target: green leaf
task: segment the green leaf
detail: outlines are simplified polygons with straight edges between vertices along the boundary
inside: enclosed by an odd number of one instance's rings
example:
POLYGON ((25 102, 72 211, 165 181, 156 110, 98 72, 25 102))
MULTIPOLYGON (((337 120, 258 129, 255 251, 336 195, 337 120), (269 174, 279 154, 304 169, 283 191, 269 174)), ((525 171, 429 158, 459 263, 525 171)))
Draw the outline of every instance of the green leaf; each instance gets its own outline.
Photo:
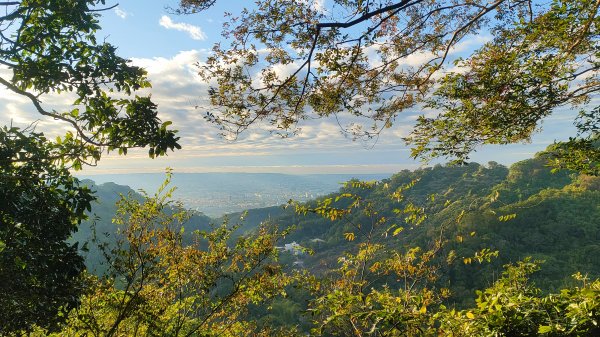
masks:
POLYGON ((401 233, 404 229, 404 227, 398 227, 398 228, 394 230, 393 235, 394 236, 395 236, 401 233))

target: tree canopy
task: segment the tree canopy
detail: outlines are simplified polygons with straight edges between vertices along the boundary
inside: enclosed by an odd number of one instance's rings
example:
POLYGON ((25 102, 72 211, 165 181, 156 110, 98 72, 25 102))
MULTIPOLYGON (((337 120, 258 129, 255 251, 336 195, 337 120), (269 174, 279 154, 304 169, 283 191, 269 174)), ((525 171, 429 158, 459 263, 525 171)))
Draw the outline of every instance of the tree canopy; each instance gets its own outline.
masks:
MULTIPOLYGON (((434 114, 422 114, 413 131, 405 140, 413 147, 412 156, 421 158, 446 157, 464 161, 477 146, 484 144, 503 144, 526 141, 541 128, 542 121, 558 109, 571 108, 582 110, 576 124, 579 131, 568 144, 583 150, 582 157, 572 156, 566 160, 593 173, 598 171, 598 134, 599 114, 593 101, 600 86, 598 75, 598 0, 556 0, 545 2, 529 0, 478 0, 326 1, 261 0, 237 13, 228 14, 222 31, 226 40, 215 45, 212 54, 199 70, 201 76, 212 84, 208 93, 211 105, 205 115, 227 132, 237 134, 259 121, 269 122, 275 131, 285 135, 295 132, 299 123, 306 118, 335 116, 345 133, 358 137, 373 137, 392 125, 401 113, 422 109, 434 110, 434 114)), ((183 13, 199 12, 213 5, 216 0, 182 0, 179 11, 183 13)))

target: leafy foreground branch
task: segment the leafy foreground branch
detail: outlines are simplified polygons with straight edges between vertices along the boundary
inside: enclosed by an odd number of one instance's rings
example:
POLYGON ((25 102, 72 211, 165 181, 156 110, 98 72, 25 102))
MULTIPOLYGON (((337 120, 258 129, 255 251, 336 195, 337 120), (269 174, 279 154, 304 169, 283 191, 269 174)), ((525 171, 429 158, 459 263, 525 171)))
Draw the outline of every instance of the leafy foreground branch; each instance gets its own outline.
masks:
MULTIPOLYGON (((309 303, 308 311, 312 314, 314 326, 311 333, 316 336, 593 336, 597 334, 600 315, 600 280, 592 282, 579 274, 574 275, 580 286, 562 290, 559 294, 545 296, 528 281, 529 275, 539 269, 539 263, 527 259, 514 265, 506 265, 502 277, 484 291, 477 291, 476 307, 459 310, 448 306, 450 290, 438 281, 451 264, 461 263, 488 262, 499 253, 485 248, 461 259, 457 258, 456 251, 447 249, 448 237, 444 232, 454 223, 464 222, 464 210, 439 228, 439 233, 427 247, 398 247, 392 238, 418 227, 428 219, 423 210, 441 207, 431 196, 429 206, 419 207, 403 192, 415 185, 414 181, 388 192, 394 200, 392 205, 402 206, 393 210, 397 217, 385 217, 380 206, 361 196, 366 189, 373 189, 377 184, 353 181, 345 186, 346 193, 320 201, 313 207, 299 206, 296 210, 302 213, 315 213, 332 220, 340 219, 347 222, 346 240, 356 242, 356 247, 338 258, 339 268, 325 273, 325 277, 313 284, 314 297, 309 303)), ((441 200, 442 208, 451 204, 446 200, 441 200)))
POLYGON ((573 275, 575 279, 579 281, 579 286, 568 289, 564 289, 558 294, 553 294, 546 296, 540 296, 540 291, 528 282, 528 275, 539 269, 539 265, 527 259, 514 265, 507 265, 502 278, 495 282, 493 286, 483 291, 478 291, 477 304, 475 308, 460 311, 448 310, 442 307, 442 311, 432 316, 439 321, 441 334, 448 336, 597 336, 600 332, 599 322, 600 318, 600 280, 590 281, 580 274, 573 275))
POLYGON ((0 66, 7 69, 0 77, 0 86, 12 94, 21 96, 30 102, 35 111, 45 118, 61 122, 71 129, 57 140, 62 147, 65 161, 71 162, 76 170, 87 164, 95 166, 104 150, 125 153, 132 148, 148 148, 149 157, 166 155, 168 150, 180 149, 179 138, 170 127, 171 122, 162 122, 158 116, 157 106, 149 96, 139 96, 140 90, 151 87, 144 70, 118 55, 116 47, 105 41, 97 41, 96 34, 100 29, 99 20, 100 12, 106 9, 104 0, 24 0, 18 1, 0 2, 0 66), (43 101, 58 94, 69 102, 66 106, 53 106, 43 101))
POLYGON ((145 70, 118 56, 116 47, 105 41, 98 41, 96 35, 100 29, 98 13, 106 9, 104 0, 20 0, 0 2, 0 90, 12 97, 24 98, 41 117, 61 123, 69 129, 53 141, 35 130, 35 123, 24 129, 10 126, 0 128, 0 336, 17 329, 27 331, 35 324, 54 331, 64 319, 64 314, 79 304, 82 287, 79 277, 84 268, 83 260, 77 253, 77 245, 67 245, 65 241, 77 228, 94 197, 90 190, 78 184, 78 180, 70 174, 69 169, 80 170, 86 165, 96 165, 105 151, 117 151, 125 155, 130 148, 148 148, 149 157, 166 155, 168 151, 180 148, 176 131, 171 129, 171 122, 160 120, 156 105, 149 96, 139 96, 141 91, 150 87, 145 70), (56 98, 67 103, 58 104, 56 98))
POLYGON ((65 242, 77 228, 78 224, 85 219, 94 197, 89 188, 80 185, 77 179, 72 176, 61 157, 63 149, 48 142, 44 136, 31 130, 22 130, 12 127, 0 127, 0 336, 12 331, 27 330, 34 324, 57 330, 67 312, 78 306, 83 287, 79 277, 85 266, 82 257, 78 255, 77 246, 65 242))
MULTIPOLYGON (((187 234, 183 226, 190 218, 191 214, 182 210, 181 205, 169 201, 173 189, 166 191, 167 181, 155 196, 145 196, 141 202, 132 197, 123 197, 118 204, 118 213, 114 221, 119 226, 118 239, 113 248, 107 249, 106 255, 109 268, 105 277, 85 276, 89 288, 82 298, 80 307, 70 312, 67 323, 63 330, 51 336, 271 336, 277 333, 266 327, 260 327, 245 318, 251 305, 264 302, 281 293, 290 280, 277 263, 277 251, 274 245, 286 235, 286 231, 280 231, 268 224, 261 226, 254 235, 232 239, 236 226, 229 226, 225 223, 208 232, 198 231, 187 234)), ((45 335, 45 331, 39 331, 38 335, 45 335)))
MULTIPOLYGON (((106 251, 109 270, 105 277, 86 276, 88 290, 82 298, 80 307, 70 311, 66 325, 50 336, 278 336, 312 335, 318 336, 597 336, 600 316, 600 279, 592 282, 580 274, 575 275, 578 286, 562 290, 559 294, 545 295, 528 281, 530 274, 538 270, 538 263, 528 259, 505 267, 503 275, 488 289, 477 292, 476 306, 459 310, 448 305, 449 290, 438 282, 449 264, 490 261, 498 253, 483 249, 470 257, 457 258, 455 250, 447 250, 448 235, 444 232, 453 223, 463 221, 463 212, 441 227, 436 239, 425 248, 393 245, 397 237, 420 226, 428 220, 425 210, 448 206, 448 201, 429 198, 430 206, 420 207, 404 193, 414 182, 395 189, 386 188, 397 217, 384 217, 380 205, 361 197, 365 190, 374 188, 378 183, 350 182, 338 197, 324 199, 313 205, 298 205, 297 213, 314 213, 329 219, 347 221, 345 240, 356 244, 338 259, 338 268, 320 273, 288 273, 279 261, 276 245, 290 232, 269 224, 262 224, 253 235, 233 239, 236 226, 229 227, 226 223, 207 232, 195 231, 190 235, 182 225, 190 220, 190 214, 181 210, 181 205, 169 201, 172 190, 166 190, 168 180, 157 195, 139 201, 131 197, 121 199, 115 222, 120 229, 116 246, 106 251), (265 306, 286 296, 291 286, 302 288, 310 293, 306 313, 313 319, 310 331, 294 324, 274 326, 253 318, 255 306, 265 306)), ((38 330, 33 335, 47 335, 46 331, 38 330)))

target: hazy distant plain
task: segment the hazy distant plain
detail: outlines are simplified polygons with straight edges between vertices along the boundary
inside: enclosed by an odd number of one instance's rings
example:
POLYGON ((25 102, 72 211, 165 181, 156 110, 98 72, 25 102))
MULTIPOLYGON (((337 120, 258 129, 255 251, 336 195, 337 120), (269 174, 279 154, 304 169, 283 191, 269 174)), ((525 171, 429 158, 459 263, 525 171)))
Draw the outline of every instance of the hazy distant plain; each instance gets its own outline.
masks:
MULTIPOLYGON (((187 207, 202 212, 211 217, 217 217, 227 213, 236 212, 254 208, 266 207, 284 204, 289 200, 305 201, 320 196, 337 191, 345 181, 355 178, 363 180, 380 180, 388 177, 392 174, 322 174, 294 175, 270 173, 176 173, 173 177, 172 185, 177 187, 173 197, 184 202, 187 207)), ((79 177, 93 180, 98 184, 109 182, 128 186, 135 190, 141 189, 152 195, 165 179, 165 175, 157 173, 141 173, 139 174, 107 174, 79 177)))

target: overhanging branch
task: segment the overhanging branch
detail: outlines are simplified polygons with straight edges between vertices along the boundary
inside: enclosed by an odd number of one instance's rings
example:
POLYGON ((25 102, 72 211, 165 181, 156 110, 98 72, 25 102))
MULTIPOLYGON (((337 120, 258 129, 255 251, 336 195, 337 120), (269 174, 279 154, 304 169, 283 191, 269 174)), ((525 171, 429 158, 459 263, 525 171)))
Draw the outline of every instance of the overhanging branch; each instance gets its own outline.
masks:
POLYGON ((88 137, 77 123, 74 121, 58 114, 46 111, 41 105, 37 97, 31 93, 25 91, 19 88, 13 84, 1 77, 0 78, 0 83, 6 86, 10 90, 16 93, 24 96, 30 99, 38 112, 43 115, 51 117, 71 124, 82 139, 86 141, 86 142, 95 146, 105 146, 106 144, 99 143, 88 137))
POLYGON ((401 2, 383 7, 374 11, 365 13, 360 17, 348 22, 332 22, 318 23, 316 26, 321 29, 326 28, 348 28, 368 20, 380 14, 390 11, 400 10, 404 7, 408 7, 423 1, 424 0, 413 0, 415 1, 407 0, 400 1, 401 2))

